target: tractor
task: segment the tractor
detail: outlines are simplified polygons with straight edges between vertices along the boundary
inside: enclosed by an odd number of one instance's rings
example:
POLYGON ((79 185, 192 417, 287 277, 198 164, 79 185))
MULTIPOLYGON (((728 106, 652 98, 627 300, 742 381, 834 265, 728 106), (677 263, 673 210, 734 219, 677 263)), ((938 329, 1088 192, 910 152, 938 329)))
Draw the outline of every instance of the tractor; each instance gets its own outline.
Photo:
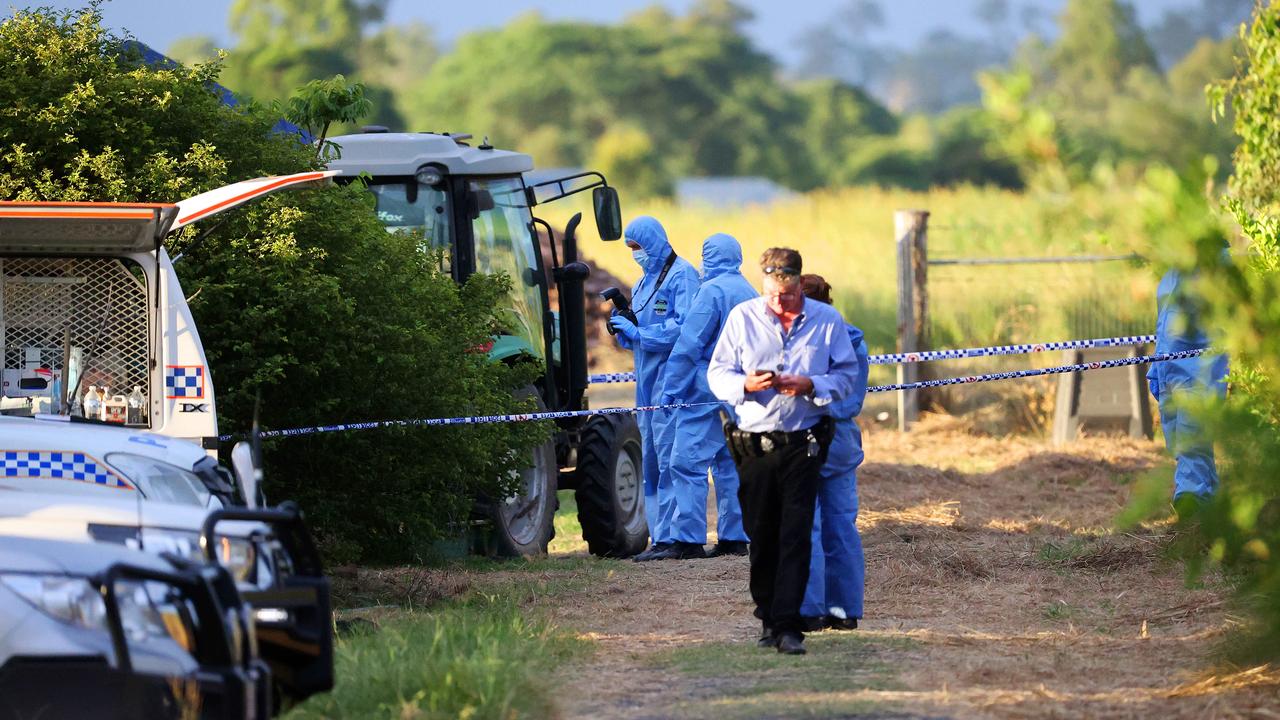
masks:
MULTIPOLYGON (((504 331, 496 337, 488 356, 497 363, 539 362, 547 369, 535 385, 520 392, 535 396, 539 410, 576 411, 588 409, 584 285, 590 270, 579 259, 575 234, 582 215, 575 215, 566 225, 557 248, 555 231, 531 212, 537 206, 591 189, 596 226, 602 240, 617 240, 622 232, 618 194, 601 173, 589 171, 532 184, 525 179, 534 167, 529 155, 495 148, 486 141, 472 147, 469 135, 445 133, 396 133, 379 126, 367 126, 359 133, 331 138, 340 153, 327 167, 339 172, 336 182, 363 182, 374 198, 378 218, 389 232, 420 232, 425 246, 440 254, 445 269, 459 284, 475 273, 505 273, 512 280, 504 331), (549 266, 542 252, 539 227, 549 238, 549 266)), ((592 555, 624 558, 644 550, 649 537, 643 507, 642 444, 633 414, 580 414, 556 420, 554 437, 536 450, 523 473, 516 496, 478 502, 478 514, 491 522, 492 551, 505 556, 542 554, 553 536, 558 489, 574 489, 583 536, 592 555)))

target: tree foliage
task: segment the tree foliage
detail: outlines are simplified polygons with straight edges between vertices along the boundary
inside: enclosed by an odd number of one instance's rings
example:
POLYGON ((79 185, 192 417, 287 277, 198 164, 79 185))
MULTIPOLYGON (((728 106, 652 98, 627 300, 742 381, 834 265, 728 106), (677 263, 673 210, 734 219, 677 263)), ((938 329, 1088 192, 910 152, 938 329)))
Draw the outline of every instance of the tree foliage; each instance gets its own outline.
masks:
MULTIPOLYGON (((340 73, 361 85, 373 108, 371 121, 399 130, 467 132, 531 154, 539 167, 599 165, 632 197, 670 193, 683 176, 760 175, 797 190, 860 183, 913 187, 965 183, 1018 187, 1028 180, 1060 189, 1118 167, 1132 181, 1153 161, 1181 165, 1207 151, 1219 158, 1224 177, 1230 165, 1230 132, 1209 122, 1202 98, 1204 84, 1229 75, 1234 39, 1221 39, 1246 0, 1202 0, 1193 8, 1170 12, 1150 33, 1162 34, 1159 54, 1136 19, 1132 3, 1121 0, 1068 0, 1055 28, 1046 28, 1035 6, 992 0, 975 4, 974 13, 986 32, 975 38, 945 28, 929 33, 910 49, 883 44, 874 35, 885 26, 883 2, 848 0, 799 39, 805 60, 792 79, 744 34, 753 15, 734 0, 697 0, 681 15, 655 4, 614 25, 549 21, 532 12, 501 27, 470 33, 442 54, 425 24, 394 25, 384 22, 385 0, 236 0, 231 19, 240 43, 229 52, 225 82, 233 91, 266 101, 281 101, 295 87, 340 73), (1019 31, 1044 32, 1029 38, 1013 52, 1019 31), (928 128, 900 135, 900 127, 928 128), (981 101, 987 112, 971 111, 981 101)), ((195 38, 172 47, 184 56, 208 57, 208 40, 195 38)), ((334 132, 349 131, 352 123, 337 123, 334 132)))
MULTIPOLYGON (((518 408, 510 389, 528 380, 521 371, 490 363, 474 350, 491 336, 507 280, 477 276, 460 288, 417 250, 414 238, 386 234, 373 215, 370 198, 356 187, 281 194, 225 214, 226 222, 194 245, 199 225, 171 239, 171 247, 185 256, 177 268, 202 335, 218 394, 219 425, 227 432, 248 429, 256 394, 261 393, 263 427, 293 427, 345 421, 513 412, 518 408)), ((315 169, 315 152, 292 137, 270 134, 277 117, 257 107, 228 109, 208 85, 218 77, 218 63, 162 69, 144 65, 104 31, 96 9, 75 12, 21 11, 0 23, 0 198, 33 200, 174 201, 241 179, 315 169)), ((331 560, 411 561, 468 514, 477 493, 504 494, 503 481, 542 434, 527 424, 373 431, 273 441, 266 446, 267 495, 299 500, 331 560)))
POLYGON ((1280 4, 1260 8, 1244 36, 1244 53, 1237 75, 1216 86, 1212 94, 1221 113, 1228 102, 1234 111, 1232 126, 1239 139, 1229 193, 1220 213, 1210 209, 1203 182, 1213 172, 1176 174, 1172 170, 1155 168, 1148 174, 1144 207, 1153 251, 1160 267, 1178 267, 1196 278, 1192 293, 1205 328, 1212 328, 1215 347, 1228 353, 1231 360, 1231 389, 1226 400, 1204 399, 1192 407, 1219 448, 1220 487, 1210 503, 1195 517, 1197 542, 1188 547, 1192 573, 1199 573, 1208 562, 1237 572, 1242 596, 1254 619, 1233 642, 1235 651, 1250 657, 1280 658, 1280 219, 1280 198, 1275 181, 1280 175, 1280 123, 1274 114, 1280 87, 1280 4), (1226 256, 1222 249, 1231 235, 1230 220, 1237 222, 1248 250, 1226 256))
POLYGON ((1020 164, 1025 177, 1055 188, 1089 180, 1101 168, 1125 168, 1133 179, 1154 162, 1182 168, 1207 153, 1215 155, 1224 174, 1229 167, 1231 142, 1227 129, 1212 123, 1203 101, 1204 84, 1229 75, 1232 40, 1208 41, 1164 75, 1129 3, 1118 0, 1069 0, 1059 20, 1059 36, 1049 45, 1034 36, 1021 46, 1010 68, 983 74, 984 105, 991 115, 1001 147, 1020 164))

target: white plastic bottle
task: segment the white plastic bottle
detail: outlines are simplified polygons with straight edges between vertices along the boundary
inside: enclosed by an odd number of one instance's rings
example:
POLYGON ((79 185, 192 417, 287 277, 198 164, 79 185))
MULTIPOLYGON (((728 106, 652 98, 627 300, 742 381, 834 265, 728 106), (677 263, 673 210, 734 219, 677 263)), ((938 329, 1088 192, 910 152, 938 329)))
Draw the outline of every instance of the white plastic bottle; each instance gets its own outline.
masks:
POLYGON ((83 417, 90 419, 100 419, 102 408, 102 395, 96 386, 91 385, 85 395, 82 403, 83 417))

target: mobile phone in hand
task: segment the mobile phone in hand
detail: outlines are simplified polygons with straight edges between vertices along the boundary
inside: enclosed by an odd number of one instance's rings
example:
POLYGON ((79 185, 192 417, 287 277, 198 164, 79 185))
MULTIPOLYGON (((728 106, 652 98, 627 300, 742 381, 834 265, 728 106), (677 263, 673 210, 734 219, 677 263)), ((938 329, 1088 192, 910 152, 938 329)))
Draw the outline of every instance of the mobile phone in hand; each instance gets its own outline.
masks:
POLYGON ((765 375, 771 378, 775 375, 775 371, 766 369, 757 369, 752 371, 753 373, 758 375, 761 374, 765 375))

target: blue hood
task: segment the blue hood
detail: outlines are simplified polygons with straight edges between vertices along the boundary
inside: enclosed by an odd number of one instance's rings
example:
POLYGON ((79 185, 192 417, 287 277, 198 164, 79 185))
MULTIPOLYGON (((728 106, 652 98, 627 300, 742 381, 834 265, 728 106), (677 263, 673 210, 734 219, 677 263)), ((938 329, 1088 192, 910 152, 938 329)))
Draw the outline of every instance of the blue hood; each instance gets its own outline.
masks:
POLYGON ((732 273, 739 274, 743 260, 741 245, 734 237, 723 233, 718 233, 711 236, 704 241, 702 252, 702 269, 704 281, 723 275, 732 273))
POLYGON ((648 255, 648 261, 645 267, 646 273, 662 266, 671 250, 666 233, 659 221, 649 216, 640 216, 631 221, 627 226, 624 234, 624 238, 640 245, 648 255))

